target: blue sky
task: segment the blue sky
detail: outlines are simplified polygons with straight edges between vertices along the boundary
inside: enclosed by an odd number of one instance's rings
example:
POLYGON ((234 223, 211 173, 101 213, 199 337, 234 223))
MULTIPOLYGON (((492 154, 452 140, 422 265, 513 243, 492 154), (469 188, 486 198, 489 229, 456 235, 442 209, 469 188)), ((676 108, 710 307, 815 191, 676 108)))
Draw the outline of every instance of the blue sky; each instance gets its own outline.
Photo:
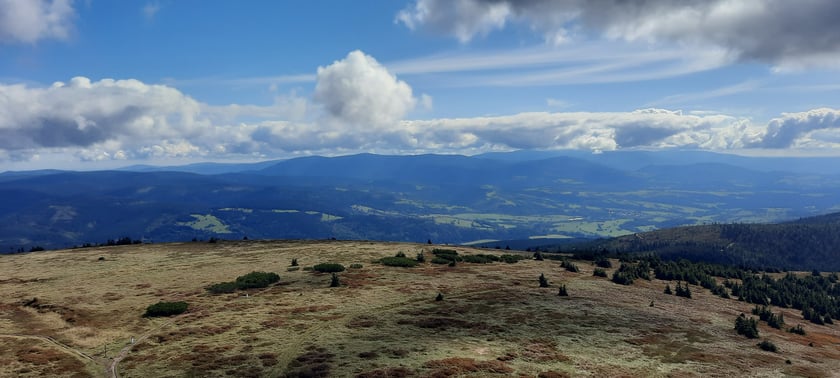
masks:
POLYGON ((684 148, 741 153, 787 155, 840 153, 840 29, 834 26, 840 7, 830 0, 785 1, 777 0, 659 2, 511 0, 318 1, 142 1, 0 0, 0 170, 40 168, 90 169, 139 163, 176 164, 198 161, 249 161, 316 154, 333 155, 361 152, 396 153, 473 153, 519 149, 575 149, 592 150, 684 148))

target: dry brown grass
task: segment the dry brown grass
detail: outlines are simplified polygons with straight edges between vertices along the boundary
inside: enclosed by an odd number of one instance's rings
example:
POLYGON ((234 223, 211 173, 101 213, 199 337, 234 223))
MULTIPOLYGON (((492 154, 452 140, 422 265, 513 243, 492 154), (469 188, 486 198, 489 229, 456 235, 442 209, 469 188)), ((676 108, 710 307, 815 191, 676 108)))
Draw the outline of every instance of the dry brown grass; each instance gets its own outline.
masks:
MULTIPOLYGON (((427 264, 411 269, 379 266, 370 261, 404 251, 410 255, 432 248, 426 245, 323 241, 253 241, 249 242, 187 243, 100 248, 15 255, 0 258, 0 348, 0 376, 83 376, 104 374, 104 351, 111 359, 131 338, 149 333, 150 337, 133 346, 118 368, 122 377, 211 376, 356 376, 364 377, 497 376, 563 377, 584 376, 829 376, 840 369, 840 326, 817 326, 803 321, 797 311, 782 310, 788 324, 802 323, 808 334, 802 337, 760 325, 761 336, 779 346, 780 354, 759 351, 754 342, 736 335, 732 329, 735 316, 752 308, 741 301, 720 299, 697 287, 692 300, 662 294, 663 281, 638 281, 632 286, 620 286, 592 275, 592 265, 578 261, 581 273, 569 273, 553 261, 523 261, 516 264, 459 264, 456 268, 427 264), (272 271, 281 275, 281 283, 267 288, 212 296, 203 288, 255 270, 272 271), (357 262, 365 267, 340 273, 342 287, 329 288, 329 275, 285 269, 293 257, 304 267, 331 260, 347 266, 357 262), (183 300, 191 304, 188 313, 169 319, 141 318, 145 307, 160 300, 183 300), (538 289, 537 278, 543 272, 553 287, 538 289), (563 299, 556 295, 557 285, 566 284, 571 296, 563 299), (27 335, 48 336, 72 349, 27 335), (433 300, 438 292, 445 294, 443 302, 433 300), (93 361, 80 357, 74 350, 93 357, 93 361)), ((489 251, 457 247, 460 253, 485 253, 489 251)))

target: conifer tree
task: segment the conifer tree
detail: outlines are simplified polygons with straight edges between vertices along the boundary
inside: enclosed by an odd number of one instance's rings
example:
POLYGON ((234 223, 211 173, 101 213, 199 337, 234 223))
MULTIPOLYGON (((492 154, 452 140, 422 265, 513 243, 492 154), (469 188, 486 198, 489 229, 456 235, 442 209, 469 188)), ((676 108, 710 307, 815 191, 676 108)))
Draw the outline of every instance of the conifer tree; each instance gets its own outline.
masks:
POLYGON ((543 275, 545 274, 541 274, 539 278, 539 286, 542 287, 549 287, 549 284, 547 278, 543 275))
POLYGON ((567 289, 565 284, 559 288, 558 296, 569 296, 567 289))

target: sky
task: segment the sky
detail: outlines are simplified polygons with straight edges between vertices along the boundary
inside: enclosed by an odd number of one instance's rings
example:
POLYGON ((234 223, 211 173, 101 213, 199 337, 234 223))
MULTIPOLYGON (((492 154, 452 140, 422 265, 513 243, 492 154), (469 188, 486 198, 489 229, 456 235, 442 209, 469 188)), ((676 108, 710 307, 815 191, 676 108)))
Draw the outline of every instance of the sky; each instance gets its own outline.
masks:
POLYGON ((0 0, 0 171, 53 168, 86 170, 141 164, 172 165, 204 161, 231 162, 277 159, 317 154, 331 156, 365 152, 392 154, 446 153, 471 154, 522 149, 590 151, 684 149, 763 155, 840 155, 840 4, 833 0, 629 0, 372 0, 362 1, 80 0, 0 0))

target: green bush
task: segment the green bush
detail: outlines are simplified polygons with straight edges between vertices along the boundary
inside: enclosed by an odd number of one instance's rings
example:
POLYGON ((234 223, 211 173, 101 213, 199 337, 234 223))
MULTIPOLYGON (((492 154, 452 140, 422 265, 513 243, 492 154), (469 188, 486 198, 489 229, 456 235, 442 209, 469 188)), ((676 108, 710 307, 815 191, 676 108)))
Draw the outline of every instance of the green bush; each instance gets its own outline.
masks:
POLYGON ((387 266, 400 267, 414 267, 419 264, 417 261, 406 257, 398 257, 385 257, 379 260, 380 263, 387 266))
POLYGON ((463 262, 473 263, 477 263, 482 264, 491 263, 500 259, 494 255, 476 254, 478 255, 466 255, 462 256, 463 262))
POLYGON ((451 261, 440 257, 434 257, 431 261, 432 264, 436 264, 443 265, 451 263, 449 262, 451 261))
POLYGON ((444 249, 433 249, 432 252, 436 257, 436 258, 440 258, 445 259, 451 261, 462 261, 462 258, 458 254, 458 252, 454 250, 444 249))
POLYGON ((316 271, 324 273, 333 273, 345 271, 345 267, 343 265, 336 263, 322 263, 314 266, 313 269, 316 271))
POLYGON ((424 263, 425 261, 425 255, 422 253, 424 252, 419 252, 416 256, 416 261, 419 263, 424 263))
POLYGON ((604 269, 600 268, 596 268, 593 272, 593 276, 603 277, 607 277, 608 275, 606 271, 604 269))
POLYGON ((524 259, 526 259, 526 257, 519 255, 508 254, 504 254, 500 256, 499 257, 500 261, 511 264, 516 263, 524 259))
POLYGON ((567 271, 576 273, 579 272, 579 269, 577 265, 573 263, 569 262, 566 262, 565 264, 565 268, 567 271))
POLYGON ((188 306, 186 302, 181 301, 179 302, 161 302, 148 306, 144 315, 144 317, 160 317, 176 315, 183 313, 187 310, 188 306))
POLYGON ((762 350, 772 352, 778 352, 778 349, 776 345, 769 341, 765 340, 757 344, 762 350))
POLYGON ((805 335, 807 333, 806 332, 802 327, 802 326, 798 324, 794 327, 792 327, 788 329, 788 332, 801 335, 805 335))
POLYGON ((255 271, 245 275, 237 277, 235 283, 238 289, 263 288, 279 281, 280 277, 276 273, 262 272, 255 271))
POLYGON ((612 266, 611 261, 604 257, 600 257, 595 260, 595 265, 601 268, 612 268, 612 266))
POLYGON ((355 264, 351 264, 350 267, 352 269, 359 269, 363 268, 363 265, 359 263, 353 263, 355 264))
POLYGON ((224 282, 220 283, 216 283, 211 285, 206 288, 209 292, 214 294, 231 293, 235 291, 238 287, 235 282, 224 282))

